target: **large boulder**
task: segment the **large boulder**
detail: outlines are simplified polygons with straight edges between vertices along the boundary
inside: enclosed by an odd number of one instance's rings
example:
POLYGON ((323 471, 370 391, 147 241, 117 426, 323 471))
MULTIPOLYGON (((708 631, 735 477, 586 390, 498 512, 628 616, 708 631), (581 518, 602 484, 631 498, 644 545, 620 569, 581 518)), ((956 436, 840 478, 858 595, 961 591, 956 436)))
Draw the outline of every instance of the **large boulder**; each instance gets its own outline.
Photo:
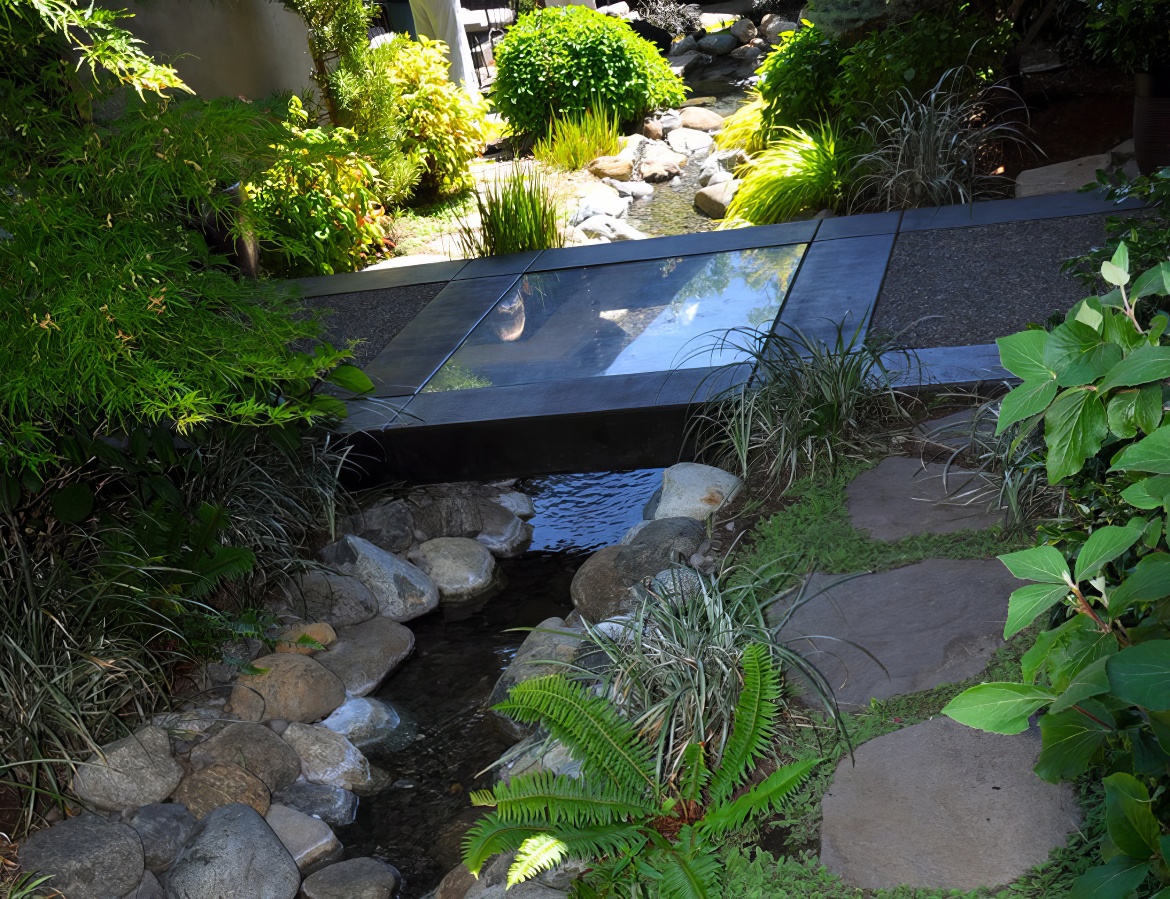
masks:
POLYGON ((137 887, 130 893, 122 899, 165 899, 165 893, 155 874, 148 869, 144 874, 137 887))
POLYGON ((384 702, 366 697, 350 699, 322 722, 321 726, 327 728, 344 737, 365 754, 375 752, 392 752, 404 748, 415 740, 418 731, 411 722, 404 720, 396 709, 384 702))
POLYGON ((268 824, 256 810, 244 804, 230 804, 214 810, 200 821, 174 863, 166 879, 166 896, 170 899, 295 899, 301 882, 300 872, 292 857, 268 824))
POLYGON ((1052 164, 1023 171, 1017 176, 1015 196, 1019 198, 1076 191, 1084 185, 1095 182, 1097 170, 1109 168, 1111 160, 1109 153, 1105 153, 1052 164))
POLYGON ((597 157, 588 164, 587 170, 597 178, 611 178, 618 181, 629 181, 633 171, 633 160, 619 155, 597 157))
POLYGON ((137 833, 142 845, 146 868, 157 874, 167 870, 195 827, 197 821, 184 805, 177 803, 157 803, 141 807, 126 819, 126 823, 137 833))
POLYGON ((685 517, 706 521, 737 496, 744 483, 739 477, 715 467, 696 463, 679 463, 666 469, 663 473, 662 490, 653 514, 654 519, 685 517))
POLYGON ((19 861, 25 872, 35 872, 53 878, 47 885, 70 899, 109 899, 123 896, 137 887, 145 870, 142 844, 134 830, 124 824, 111 822, 91 813, 84 813, 47 829, 33 832, 20 846, 19 861))
POLYGON ((326 784, 317 784, 304 781, 298 782, 274 794, 272 798, 273 802, 295 809, 313 817, 321 819, 332 827, 343 827, 353 823, 356 818, 359 798, 344 788, 326 784))
POLYGON ((285 629, 277 638, 275 649, 277 653, 294 653, 310 655, 332 645, 338 638, 333 626, 326 621, 299 623, 285 629))
POLYGON ((266 812, 270 803, 270 791, 259 778, 235 764, 214 764, 185 775, 173 795, 175 802, 183 804, 198 820, 217 808, 234 803, 247 804, 261 814, 266 812))
POLYGON ((712 177, 707 185, 696 192, 694 204, 701 212, 714 219, 722 219, 726 217, 728 210, 741 183, 738 179, 716 181, 712 177))
MULTIPOLYGON (((527 636, 506 670, 497 681, 487 702, 491 706, 503 701, 514 686, 527 680, 547 674, 564 671, 564 665, 573 662, 581 648, 583 631, 579 629, 567 629, 562 618, 554 617, 542 621, 527 636)), ((497 726, 509 737, 518 741, 533 733, 533 728, 493 711, 497 726)))
POLYGON ((286 806, 273 804, 264 818, 292 857, 301 871, 315 870, 339 858, 342 851, 342 845, 329 826, 323 821, 286 806))
POLYGON ((647 141, 644 146, 639 166, 640 177, 644 182, 655 183, 667 181, 679 174, 689 161, 689 154, 676 152, 665 141, 647 141))
POLYGON ((486 500, 481 500, 482 529, 474 538, 498 558, 512 558, 520 555, 527 550, 531 543, 533 534, 533 528, 512 511, 500 504, 486 500))
POLYGON ((477 501, 479 492, 468 486, 461 488, 452 485, 415 494, 409 499, 415 524, 414 541, 421 542, 440 537, 474 537, 482 528, 480 507, 477 501))
POLYGON ((244 769, 262 781, 271 793, 295 783, 300 773, 300 760, 290 746, 268 727, 254 723, 240 722, 232 725, 192 749, 189 758, 193 767, 201 768, 217 764, 232 764, 244 769))
POLYGON ((378 599, 362 581, 353 575, 317 569, 304 572, 296 580, 289 603, 292 612, 308 620, 326 620, 336 627, 351 626, 371 619, 379 613, 378 599))
POLYGON ((354 858, 328 866, 306 878, 302 886, 302 896, 306 899, 390 899, 396 892, 401 881, 399 873, 394 867, 378 859, 370 858, 354 858))
POLYGON ((337 676, 313 658, 296 654, 273 654, 256 659, 253 665, 260 673, 240 675, 231 694, 231 710, 237 717, 249 721, 259 721, 273 718, 310 723, 325 717, 345 700, 345 686, 337 676))
POLYGON ((497 504, 510 511, 518 517, 525 521, 531 520, 536 514, 535 506, 530 496, 518 491, 505 491, 494 500, 497 504))
POLYGON ((458 604, 473 601, 497 589, 498 585, 495 559, 487 548, 476 540, 460 537, 444 537, 426 541, 410 554, 410 559, 436 583, 442 603, 458 604))
POLYGON ((760 30, 761 36, 768 45, 775 45, 779 40, 781 34, 797 31, 798 24, 775 13, 769 13, 762 18, 760 30))
POLYGON ((380 614, 399 622, 405 622, 434 610, 439 604, 439 590, 427 574, 408 562, 379 548, 359 537, 345 537, 345 543, 352 560, 350 564, 354 572, 377 597, 380 614))
POLYGON ((714 141, 713 137, 706 132, 684 127, 681 127, 670 132, 666 139, 671 149, 680 154, 690 154, 709 149, 714 141))
POLYGON ((390 673, 397 669, 414 651, 415 637, 408 628, 388 618, 379 617, 360 625, 338 630, 338 641, 326 652, 318 653, 314 658, 343 682, 348 697, 364 696, 374 691, 390 673))
POLYGON ((724 123, 724 117, 711 110, 696 106, 683 108, 680 113, 680 124, 682 128, 706 132, 714 132, 720 130, 724 123))
POLYGON ((629 604, 629 588, 667 568, 673 563, 689 560, 706 538, 706 529, 703 523, 691 518, 660 518, 643 526, 628 544, 606 547, 591 556, 577 572, 572 582, 571 593, 574 606, 586 620, 596 623, 627 611, 629 604))
POLYGON ((739 46, 741 42, 736 36, 728 31, 705 35, 697 41, 699 51, 715 56, 723 56, 728 54, 739 46))
POLYGON ((409 549, 414 539, 414 519, 410 505, 405 500, 383 499, 350 517, 350 532, 391 553, 403 552, 409 549))
POLYGON ((306 725, 294 722, 290 724, 283 737, 300 757, 302 773, 307 781, 320 784, 329 784, 349 789, 366 785, 370 779, 369 763, 363 754, 344 737, 327 728, 306 725))
POLYGON ((100 752, 78 767, 73 779, 73 791, 82 801, 103 809, 113 811, 134 808, 160 801, 170 795, 182 777, 182 768, 171 756, 170 742, 167 732, 160 727, 149 725, 129 736, 104 746, 100 752))

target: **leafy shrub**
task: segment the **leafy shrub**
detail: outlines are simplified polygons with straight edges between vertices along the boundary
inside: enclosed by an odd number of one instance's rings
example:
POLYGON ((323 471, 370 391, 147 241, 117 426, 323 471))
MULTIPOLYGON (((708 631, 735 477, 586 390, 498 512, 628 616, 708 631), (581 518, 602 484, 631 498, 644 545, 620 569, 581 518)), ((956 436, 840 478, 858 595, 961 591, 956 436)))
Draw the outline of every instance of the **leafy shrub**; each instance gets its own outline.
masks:
POLYGON ((598 156, 618 154, 621 146, 620 124, 606 112, 589 109, 580 117, 554 118, 547 135, 536 142, 533 151, 536 158, 542 162, 567 171, 576 171, 598 156))
POLYGON ((499 178, 476 195, 479 225, 465 219, 460 225, 460 242, 465 253, 470 257, 490 256, 563 247, 564 239, 555 202, 549 189, 539 174, 516 166, 506 177, 499 178))
POLYGON ((1102 0, 1086 4, 1085 41, 1096 60, 1108 59, 1132 72, 1149 72, 1158 67, 1170 65, 1170 20, 1162 0, 1102 0))
POLYGON ((1099 765, 1104 776, 1108 838, 1102 842, 1102 865, 1076 879, 1072 897, 1130 897, 1149 877, 1170 884, 1170 845, 1163 834, 1170 813, 1170 689, 1170 570, 1164 516, 1170 502, 1169 428, 1163 406, 1164 381, 1170 377, 1170 345, 1164 344, 1168 316, 1143 309, 1146 297, 1170 295, 1170 261, 1132 279, 1125 244, 1102 267, 1102 278, 1116 289, 1079 302, 1053 331, 1030 330, 998 340, 1003 366, 1024 381, 1002 400, 998 430, 1019 424, 1023 434, 1043 426, 1048 481, 1068 486, 1076 517, 1051 529, 1048 542, 1000 558, 1015 576, 1033 582, 1010 595, 1005 635, 1010 637, 1044 615, 1056 625, 1043 633, 1023 659, 1023 683, 986 683, 966 690, 943 710, 961 723, 998 733, 1020 733, 1039 710, 1042 748, 1034 771, 1051 783, 1074 778, 1099 765))
POLYGON ((777 44, 760 69, 759 92, 764 104, 761 116, 763 134, 761 142, 765 144, 783 128, 821 121, 831 110, 829 101, 834 80, 838 77, 843 50, 834 41, 807 21, 801 29, 781 34, 777 44))
POLYGON ((497 72, 493 93, 494 104, 516 132, 541 135, 555 117, 581 116, 590 108, 605 111, 619 121, 631 121, 656 108, 680 104, 685 96, 683 84, 652 44, 639 37, 625 22, 579 5, 539 9, 521 17, 494 50, 497 72))
MULTIPOLYGON (((873 148, 858 156, 851 208, 860 211, 881 211, 970 202, 1000 193, 1011 181, 993 173, 1000 149, 1006 144, 1031 145, 1013 124, 1001 118, 1010 110, 983 92, 973 95, 967 86, 967 76, 959 70, 951 70, 920 100, 907 89, 899 90, 888 112, 874 113, 859 126, 873 148)), ((1002 92, 1019 99, 1012 91, 1001 87, 1002 92)))
POLYGON ((678 777, 667 781, 656 776, 650 744, 606 700, 558 674, 519 684, 496 710, 527 723, 541 723, 583 763, 581 780, 545 772, 520 775, 492 790, 473 793, 473 804, 495 808, 472 828, 464 843, 464 863, 475 874, 493 854, 516 850, 516 858, 508 874, 508 886, 531 878, 569 857, 594 860, 587 882, 597 896, 637 896, 641 884, 655 884, 661 896, 700 899, 717 895, 722 872, 713 841, 774 808, 802 783, 819 759, 780 766, 759 783, 739 792, 761 757, 770 752, 777 726, 780 679, 766 648, 757 644, 744 649, 741 665, 743 686, 734 714, 734 726, 720 762, 709 767, 703 743, 691 743, 683 754, 683 765, 678 777))
POLYGON ((831 124, 826 122, 804 129, 782 128, 779 137, 750 159, 737 173, 742 181, 728 209, 727 219, 746 221, 758 225, 788 221, 804 213, 839 207, 846 195, 855 165, 855 142, 842 139, 840 132, 831 124))

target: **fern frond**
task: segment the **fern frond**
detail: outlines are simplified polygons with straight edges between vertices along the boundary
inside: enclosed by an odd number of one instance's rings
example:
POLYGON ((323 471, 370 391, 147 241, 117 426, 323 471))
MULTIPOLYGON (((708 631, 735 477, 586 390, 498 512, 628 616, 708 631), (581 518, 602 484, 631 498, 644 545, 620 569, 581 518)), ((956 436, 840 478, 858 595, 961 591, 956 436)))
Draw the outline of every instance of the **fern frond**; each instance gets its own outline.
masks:
POLYGON ((679 783, 679 791, 683 800, 690 802, 699 802, 702 797, 702 793, 710 779, 710 771, 706 763, 706 755, 704 746, 700 743, 692 743, 687 745, 683 752, 679 783))
POLYGON ((646 844, 647 840, 645 833, 637 826, 632 824, 611 824, 599 826, 582 828, 559 828, 556 832, 557 837, 567 846, 569 856, 581 859, 603 859, 609 857, 626 860, 636 856, 646 844))
POLYGON ((513 688, 506 700, 493 707, 496 711, 523 723, 543 723, 554 737, 564 743, 574 756, 581 759, 585 770, 603 776, 620 788, 657 791, 650 749, 640 740, 631 724, 623 719, 606 699, 590 694, 585 687, 557 673, 525 681, 513 688))
POLYGON ((716 837, 739 828, 750 818, 772 811, 794 790, 802 784, 812 769, 820 763, 822 759, 813 759, 787 765, 775 772, 761 783, 733 801, 711 808, 697 824, 696 829, 702 837, 716 837))
POLYGON ((477 875, 487 860, 498 853, 516 850, 528 839, 541 833, 541 828, 502 821, 495 812, 483 817, 469 830, 464 839, 463 850, 463 862, 473 875, 477 875))
POLYGON ((734 725, 731 736, 726 742, 719 768, 713 773, 710 790, 712 802, 716 804, 725 801, 744 780, 754 762, 768 749, 775 737, 778 700, 781 692, 780 675, 771 661, 769 649, 762 644, 754 643, 745 648, 741 659, 744 681, 734 715, 734 725))
POLYGON ((713 846, 696 839, 692 828, 685 827, 680 830, 678 841, 673 844, 661 837, 654 839, 655 850, 638 864, 639 872, 645 877, 656 882, 660 899, 705 899, 718 894, 718 885, 722 868, 715 854, 713 846))
POLYGON ((522 843, 517 852, 516 857, 508 872, 507 888, 514 886, 556 866, 567 856, 567 847, 564 842, 550 834, 540 834, 529 838, 522 843))
POLYGON ((492 802, 476 802, 476 804, 495 805, 500 820, 552 828, 560 826, 580 827, 607 824, 655 814, 656 807, 644 799, 644 791, 620 788, 612 783, 577 779, 547 771, 516 776, 508 784, 498 783, 490 794, 492 802))

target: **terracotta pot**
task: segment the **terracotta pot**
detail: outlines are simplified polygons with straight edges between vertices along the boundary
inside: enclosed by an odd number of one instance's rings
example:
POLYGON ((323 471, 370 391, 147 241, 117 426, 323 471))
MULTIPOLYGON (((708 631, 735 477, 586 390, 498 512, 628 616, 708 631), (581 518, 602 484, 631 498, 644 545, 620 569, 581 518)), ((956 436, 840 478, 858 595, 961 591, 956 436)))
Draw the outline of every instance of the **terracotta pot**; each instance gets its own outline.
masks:
POLYGON ((1164 167, 1170 166, 1170 69, 1165 68, 1151 73, 1138 74, 1135 79, 1135 97, 1133 130, 1135 159, 1142 174, 1148 175, 1164 167))

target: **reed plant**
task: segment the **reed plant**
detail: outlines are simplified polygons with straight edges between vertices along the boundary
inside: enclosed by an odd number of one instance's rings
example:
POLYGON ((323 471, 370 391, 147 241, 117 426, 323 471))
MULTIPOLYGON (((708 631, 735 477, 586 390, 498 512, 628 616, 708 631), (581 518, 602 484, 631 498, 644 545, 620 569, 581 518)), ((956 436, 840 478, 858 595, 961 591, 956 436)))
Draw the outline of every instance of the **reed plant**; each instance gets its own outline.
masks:
POLYGON ((621 136, 617 119, 607 111, 590 108, 581 115, 554 118, 546 135, 538 140, 532 149, 537 160, 561 170, 572 171, 580 169, 597 157, 615 155, 621 150, 621 136))
POLYGON ((479 222, 466 218, 460 222, 459 238, 462 249, 467 257, 483 257, 563 247, 565 241, 555 201, 550 188, 538 172, 528 171, 518 166, 477 193, 476 200, 479 222))

